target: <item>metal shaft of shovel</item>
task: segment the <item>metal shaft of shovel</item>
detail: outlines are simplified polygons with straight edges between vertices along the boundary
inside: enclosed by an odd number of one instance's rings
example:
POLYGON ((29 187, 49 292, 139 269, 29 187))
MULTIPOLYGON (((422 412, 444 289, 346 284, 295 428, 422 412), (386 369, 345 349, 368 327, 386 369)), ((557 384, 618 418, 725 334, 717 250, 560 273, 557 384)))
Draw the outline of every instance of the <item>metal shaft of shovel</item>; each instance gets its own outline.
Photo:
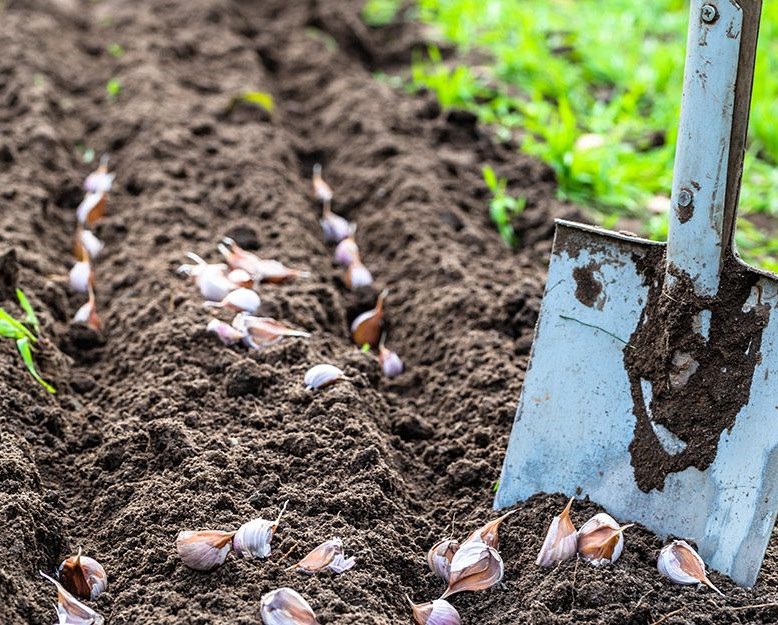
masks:
POLYGON ((735 255, 733 240, 748 121, 761 0, 692 0, 681 118, 673 180, 669 238, 667 245, 571 222, 557 221, 546 286, 527 369, 494 505, 498 509, 543 492, 591 498, 622 521, 638 521, 662 537, 673 535, 693 540, 709 566, 747 587, 755 583, 778 511, 778 406, 774 380, 778 379, 778 277, 746 266, 735 255))

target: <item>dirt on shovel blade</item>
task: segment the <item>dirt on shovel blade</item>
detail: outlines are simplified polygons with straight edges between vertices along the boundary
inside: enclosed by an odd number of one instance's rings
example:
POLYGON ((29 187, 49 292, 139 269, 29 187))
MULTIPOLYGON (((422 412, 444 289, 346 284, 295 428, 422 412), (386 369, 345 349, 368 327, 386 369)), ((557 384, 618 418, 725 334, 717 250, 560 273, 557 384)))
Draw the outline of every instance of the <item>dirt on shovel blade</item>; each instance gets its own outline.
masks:
MULTIPOLYGON (((245 625, 260 623, 259 598, 276 587, 292 586, 306 597, 323 625, 411 623, 404 593, 421 602, 439 597, 444 586, 425 566, 426 549, 450 533, 461 536, 493 516, 491 504, 530 349, 555 217, 581 218, 575 209, 556 202, 552 172, 507 145, 495 145, 469 114, 442 111, 430 94, 408 95, 372 78, 374 72, 406 69, 421 34, 410 24, 370 30, 359 19, 360 2, 188 0, 154 2, 5 0, 0 15, 0 298, 14 313, 13 288, 21 285, 40 314, 45 339, 35 355, 42 373, 60 392, 51 397, 26 374, 11 341, 0 341, 0 619, 1 623, 47 625, 55 621, 53 586, 39 578, 81 547, 108 571, 109 590, 91 605, 112 624, 245 625), (313 273, 310 279, 262 288, 262 313, 313 333, 310 339, 292 339, 260 352, 224 346, 204 330, 209 317, 194 286, 175 272, 188 250, 216 262, 215 244, 226 234, 261 255, 313 273), (75 219, 84 177, 94 166, 81 158, 84 147, 109 154, 117 176, 104 219, 95 228, 106 249, 96 265, 98 309, 105 323, 102 336, 68 323, 83 299, 67 289, 75 219), (253 517, 273 518, 286 500, 290 502, 267 561, 235 559, 209 575, 183 567, 173 544, 180 529, 234 529, 253 517), (334 210, 359 224, 357 239, 377 288, 349 293, 323 241, 308 176, 316 161, 335 190, 334 210), (382 377, 373 357, 352 346, 347 327, 387 285, 388 345, 405 360, 407 372, 391 380, 382 377), (490 163, 529 204, 516 225, 523 244, 514 252, 504 246, 488 219, 488 194, 480 175, 490 163), (323 540, 339 536, 358 565, 342 576, 307 576, 285 570, 323 540), (343 367, 349 380, 315 393, 303 390, 304 371, 322 361, 343 367), (245 103, 229 106, 235 95, 248 90, 272 94, 273 111, 245 103)), ((595 568, 572 561, 546 571, 533 565, 548 524, 566 500, 553 494, 528 501, 502 528, 505 581, 492 590, 452 597, 464 624, 585 623, 648 625, 660 621, 673 624, 776 623, 778 607, 743 607, 778 602, 778 542, 773 539, 757 588, 745 591, 712 573, 726 600, 705 589, 670 586, 654 569, 661 541, 641 528, 627 530, 624 556, 612 567, 595 568)), ((579 527, 598 508, 585 502, 575 504, 572 518, 579 527)))

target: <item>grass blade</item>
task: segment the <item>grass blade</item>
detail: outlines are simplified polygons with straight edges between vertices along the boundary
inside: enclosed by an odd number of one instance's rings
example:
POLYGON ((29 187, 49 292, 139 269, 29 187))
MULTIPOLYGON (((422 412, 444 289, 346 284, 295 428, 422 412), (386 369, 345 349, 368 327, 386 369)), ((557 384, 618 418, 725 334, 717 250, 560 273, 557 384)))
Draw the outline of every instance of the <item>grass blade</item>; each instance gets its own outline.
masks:
POLYGON ((31 326, 36 334, 39 334, 39 322, 35 312, 22 290, 17 287, 16 293, 19 303, 26 315, 25 321, 27 325, 31 326))
POLYGON ((29 338, 27 337, 23 337, 16 340, 17 348, 28 370, 35 380, 43 386, 49 393, 54 394, 56 393, 56 389, 44 380, 39 374, 34 363, 29 338))
POLYGON ((38 341, 34 334, 20 322, 7 313, 4 309, 0 308, 0 321, 4 326, 12 328, 15 332, 14 334, 9 334, 9 338, 16 338, 27 337, 33 342, 38 341))

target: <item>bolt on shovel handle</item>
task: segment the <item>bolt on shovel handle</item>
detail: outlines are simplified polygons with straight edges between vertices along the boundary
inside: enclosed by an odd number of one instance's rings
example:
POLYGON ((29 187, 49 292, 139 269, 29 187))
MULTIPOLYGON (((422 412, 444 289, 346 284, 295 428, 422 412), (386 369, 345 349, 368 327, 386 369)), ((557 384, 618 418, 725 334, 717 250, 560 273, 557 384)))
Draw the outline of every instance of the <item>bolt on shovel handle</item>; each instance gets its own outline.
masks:
POLYGON ((681 271, 690 277, 698 294, 708 296, 716 294, 725 256, 733 254, 733 241, 747 133, 762 0, 692 0, 689 25, 682 105, 673 178, 672 200, 667 251, 667 274, 671 280, 681 271))

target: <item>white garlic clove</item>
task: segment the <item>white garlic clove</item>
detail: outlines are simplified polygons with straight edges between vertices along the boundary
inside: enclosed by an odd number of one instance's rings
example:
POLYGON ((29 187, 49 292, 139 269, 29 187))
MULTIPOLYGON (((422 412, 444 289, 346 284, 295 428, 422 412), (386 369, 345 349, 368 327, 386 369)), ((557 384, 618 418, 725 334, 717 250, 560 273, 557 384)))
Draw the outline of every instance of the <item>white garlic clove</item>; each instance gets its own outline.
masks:
POLYGON ((240 313, 233 319, 232 326, 244 333, 244 341, 249 348, 260 349, 273 345, 288 337, 307 338, 311 336, 308 332, 294 329, 270 317, 257 317, 244 313, 240 313))
POLYGON ((218 319, 212 319, 207 325, 206 330, 216 335, 224 345, 233 345, 238 343, 246 338, 246 334, 232 326, 218 319))
POLYGON ((208 308, 222 308, 237 312, 245 311, 251 314, 255 313, 260 306, 261 302, 259 295, 251 289, 243 288, 238 288, 228 294, 220 301, 205 301, 204 306, 208 308))
POLYGON ((430 569, 435 575, 448 582, 450 576, 451 562, 454 556, 460 547, 459 542, 454 539, 444 539, 435 544, 428 552, 427 557, 427 562, 430 569))
POLYGON ((657 562, 657 567, 660 573, 676 584, 685 585, 704 584, 722 596, 723 594, 710 580, 707 576, 704 562, 697 552, 686 542, 682 540, 675 540, 661 549, 657 562))
POLYGON ((460 625, 461 621, 458 611, 445 599, 439 599, 429 602, 421 604, 414 604, 410 598, 406 597, 411 606, 414 620, 418 625, 460 625))
POLYGON ((58 625, 103 625, 105 621, 101 615, 79 601, 56 580, 43 572, 39 572, 42 577, 55 585, 58 592, 58 600, 56 608, 58 619, 58 625))
POLYGON ((104 243, 99 239, 89 230, 85 230, 79 227, 77 231, 74 246, 74 254, 77 260, 82 261, 94 259, 101 253, 104 248, 104 243))
POLYGON ((570 509, 575 498, 571 498, 561 513, 553 518, 540 551, 536 560, 536 566, 549 567, 559 562, 563 562, 575 557, 578 549, 577 543, 578 539, 578 534, 570 518, 570 509))
POLYGON ((77 554, 68 558, 62 562, 58 570, 58 577, 62 585, 75 596, 84 599, 96 599, 107 588, 107 575, 101 564, 92 558, 83 555, 80 547, 77 554))
POLYGON ((373 276, 367 267, 358 259, 350 264, 347 269, 345 279, 346 286, 353 290, 369 286, 373 284, 373 276))
POLYGON ((354 319, 350 327, 352 338, 360 348, 367 344, 374 350, 379 346, 382 335, 384 307, 384 302, 389 293, 388 289, 384 289, 378 296, 375 308, 362 313, 354 319))
POLYGON ((73 323, 84 323, 98 333, 101 328, 101 322, 97 312, 94 291, 89 287, 89 296, 88 301, 77 310, 73 318, 73 323))
POLYGON ((319 389, 336 383, 346 378, 344 372, 336 366, 328 364, 320 364, 312 367, 307 371, 304 377, 304 384, 306 389, 311 390, 319 389))
POLYGON ((388 378, 399 376, 404 370, 404 364, 397 353, 381 346, 379 348, 379 361, 383 374, 388 378))
POLYGON ((297 569, 305 573, 312 574, 327 570, 336 574, 342 573, 354 567, 356 561, 354 557, 346 558, 343 555, 343 549, 342 542, 338 537, 324 542, 315 548, 296 564, 289 568, 293 569, 297 569))
POLYGON ((204 531, 180 531, 177 537, 176 546, 179 555, 186 566, 196 571, 209 571, 223 564, 232 546, 232 540, 236 532, 229 532, 206 530, 204 531))
POLYGON ((284 587, 270 592, 262 596, 260 613, 264 625, 318 625, 315 614, 306 600, 298 593, 292 589, 284 587))
POLYGON ((101 158, 100 163, 97 169, 89 174, 85 180, 84 184, 84 188, 87 192, 94 193, 101 192, 106 193, 111 190, 113 181, 116 175, 112 173, 108 173, 108 156, 104 154, 101 158))
POLYGON ((75 262, 69 273, 69 283, 72 290, 78 293, 88 293, 90 286, 92 286, 94 278, 90 262, 86 260, 75 262))
POLYGON ((319 163, 313 165, 313 176, 312 180, 314 196, 326 205, 327 207, 333 198, 333 192, 330 186, 322 179, 322 167, 319 163))
POLYGON ((578 531, 577 539, 578 543, 578 554, 587 561, 596 566, 613 563, 619 558, 623 550, 624 541, 623 536, 623 531, 633 526, 632 524, 621 526, 609 515, 605 513, 599 513, 587 521, 578 531))
POLYGON ((296 278, 309 277, 310 273, 289 268, 279 261, 271 259, 262 259, 254 254, 243 249, 231 238, 225 237, 217 247, 225 258, 230 267, 234 270, 241 270, 258 282, 281 283, 296 278))
POLYGON ((77 208, 77 220, 80 225, 92 225, 98 221, 104 214, 106 202, 106 194, 100 190, 96 192, 88 192, 83 199, 77 208))
POLYGON ((487 523, 480 528, 472 532, 465 542, 475 541, 479 541, 495 549, 499 549, 499 530, 503 522, 518 510, 513 510, 487 523))
POLYGON ((356 226, 344 218, 330 211, 325 211, 320 221, 325 240, 327 243, 338 243, 346 238, 354 235, 356 226))
POLYGON ((486 590, 500 582, 504 574, 504 564, 497 550, 480 541, 470 541, 463 544, 452 558, 450 571, 448 588, 441 597, 442 600, 458 592, 486 590))
POLYGON ((359 259, 359 252, 358 247, 354 239, 350 237, 347 237, 338 244, 335 250, 333 258, 336 264, 337 264, 347 267, 359 259))
POLYGON ((226 277, 231 283, 237 287, 251 288, 254 284, 254 280, 251 275, 242 269, 233 269, 228 272, 226 277))
POLYGON ((285 502, 275 521, 268 520, 260 518, 254 519, 242 525, 235 533, 232 544, 237 556, 241 558, 267 558, 271 552, 271 542, 280 522, 282 516, 286 509, 288 502, 285 502))

